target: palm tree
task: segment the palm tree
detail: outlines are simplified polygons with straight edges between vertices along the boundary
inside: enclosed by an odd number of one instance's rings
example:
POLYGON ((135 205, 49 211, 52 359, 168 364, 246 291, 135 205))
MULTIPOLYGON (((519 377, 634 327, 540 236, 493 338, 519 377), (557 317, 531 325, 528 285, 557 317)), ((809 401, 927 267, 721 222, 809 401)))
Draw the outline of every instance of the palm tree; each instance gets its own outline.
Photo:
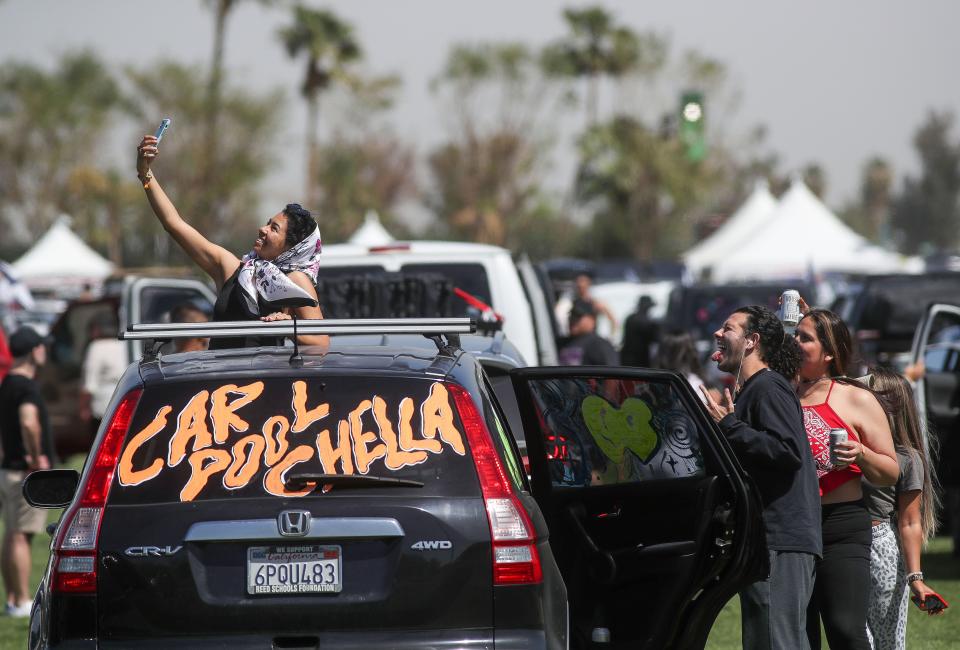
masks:
POLYGON ((554 77, 584 78, 588 80, 587 103, 588 126, 596 124, 598 108, 599 82, 603 76, 619 77, 635 71, 660 68, 665 55, 667 45, 662 38, 654 34, 638 34, 627 26, 617 26, 613 16, 600 6, 581 9, 568 9, 563 12, 570 31, 569 35, 549 46, 543 51, 542 63, 546 73, 554 77))
POLYGON ((311 9, 299 5, 294 8, 293 24, 280 30, 279 35, 290 57, 295 58, 304 52, 306 56, 306 68, 301 93, 308 103, 306 136, 307 156, 307 178, 305 195, 309 206, 317 206, 316 183, 318 172, 317 158, 319 103, 320 95, 336 83, 353 86, 357 80, 351 72, 352 64, 360 61, 363 55, 360 46, 353 33, 353 27, 329 11, 311 9))

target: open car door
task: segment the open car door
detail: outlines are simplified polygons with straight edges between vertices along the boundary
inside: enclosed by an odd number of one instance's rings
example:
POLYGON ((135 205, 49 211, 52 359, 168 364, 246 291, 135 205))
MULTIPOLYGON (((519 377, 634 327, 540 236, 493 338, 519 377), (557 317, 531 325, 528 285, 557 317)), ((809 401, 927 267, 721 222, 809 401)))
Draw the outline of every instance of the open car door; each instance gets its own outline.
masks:
POLYGON ((960 482, 960 465, 956 459, 960 457, 960 437, 957 433, 960 422, 960 305, 938 303, 929 305, 921 320, 914 338, 911 354, 911 363, 923 362, 924 374, 915 384, 915 397, 921 418, 926 418, 929 435, 936 435, 939 442, 939 465, 937 469, 941 484, 954 485, 960 482))
POLYGON ((571 635, 575 647, 590 647, 590 640, 610 639, 608 647, 651 648, 703 648, 718 611, 741 587, 766 576, 766 553, 759 496, 689 384, 679 375, 668 371, 593 367, 520 368, 511 371, 527 442, 533 495, 547 520, 551 546, 566 583, 570 604, 571 635))

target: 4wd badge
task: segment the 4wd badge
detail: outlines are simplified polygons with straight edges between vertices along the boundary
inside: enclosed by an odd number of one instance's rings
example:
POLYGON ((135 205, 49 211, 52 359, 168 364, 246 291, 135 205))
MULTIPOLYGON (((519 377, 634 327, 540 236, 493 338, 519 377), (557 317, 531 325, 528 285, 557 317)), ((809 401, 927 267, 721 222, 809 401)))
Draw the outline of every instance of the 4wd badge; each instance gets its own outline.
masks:
POLYGON ((452 543, 447 540, 424 540, 414 543, 411 547, 411 549, 419 551, 438 550, 445 550, 452 549, 452 543))

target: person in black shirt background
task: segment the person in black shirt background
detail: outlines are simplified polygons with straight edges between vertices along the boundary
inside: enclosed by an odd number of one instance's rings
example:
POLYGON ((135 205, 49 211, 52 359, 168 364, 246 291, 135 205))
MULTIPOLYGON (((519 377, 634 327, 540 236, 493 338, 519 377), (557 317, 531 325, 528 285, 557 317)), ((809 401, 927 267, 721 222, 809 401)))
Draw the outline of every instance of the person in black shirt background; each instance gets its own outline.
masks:
POLYGON ((592 303, 584 300, 576 299, 571 308, 569 316, 569 328, 570 336, 561 344, 558 355, 561 364, 573 366, 590 365, 602 365, 606 366, 617 365, 618 361, 618 356, 613 346, 605 339, 595 333, 597 312, 592 303))
POLYGON ((620 359, 622 366, 651 367, 651 347, 659 339, 659 325, 649 317, 649 312, 655 303, 648 295, 642 295, 639 300, 636 311, 627 318, 624 325, 622 348, 620 352, 620 359))
POLYGON ((31 543, 33 535, 41 531, 46 523, 46 511, 30 507, 22 497, 21 486, 27 473, 40 469, 48 469, 53 465, 54 456, 46 408, 35 380, 37 371, 46 361, 45 340, 33 329, 24 325, 10 336, 10 348, 14 361, 9 373, 0 385, 0 437, 3 449, 3 459, 0 465, 0 493, 5 529, 0 556, 0 563, 6 594, 5 614, 15 617, 29 617, 32 601, 28 585, 31 567, 31 543))
POLYGON ((714 335, 718 348, 711 358, 721 371, 736 375, 736 400, 732 399, 728 388, 719 404, 702 388, 708 410, 721 429, 745 469, 755 481, 763 503, 763 517, 770 560, 770 575, 740 592, 743 648, 807 648, 806 609, 813 590, 816 558, 822 555, 820 503, 816 471, 804 428, 802 410, 791 383, 799 368, 800 349, 793 336, 787 334, 776 315, 764 306, 750 306, 737 309, 714 335))

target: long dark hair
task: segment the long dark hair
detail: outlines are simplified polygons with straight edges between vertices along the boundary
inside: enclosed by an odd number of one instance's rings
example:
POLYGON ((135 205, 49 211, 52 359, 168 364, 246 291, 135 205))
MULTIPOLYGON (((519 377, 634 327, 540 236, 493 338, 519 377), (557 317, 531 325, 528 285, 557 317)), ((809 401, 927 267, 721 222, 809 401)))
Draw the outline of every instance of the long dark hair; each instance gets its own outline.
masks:
POLYGON ((812 309, 803 316, 803 320, 810 319, 814 324, 816 334, 825 354, 832 356, 829 368, 829 375, 833 377, 840 377, 847 376, 850 364, 853 358, 853 344, 849 329, 843 320, 832 311, 824 309, 812 309))
POLYGON ((770 369, 776 371, 790 381, 795 379, 799 370, 801 358, 801 348, 793 336, 787 334, 776 314, 766 307, 757 305, 752 305, 738 308, 734 313, 744 313, 747 317, 745 335, 760 334, 759 349, 760 359, 765 362, 770 369))
POLYGON ((678 371, 684 374, 701 374, 701 365, 694 341, 690 333, 683 330, 672 330, 663 335, 659 342, 656 364, 660 368, 678 371))
POLYGON ((913 390, 906 379, 891 369, 882 367, 871 368, 870 381, 871 387, 880 398, 888 415, 893 436, 894 443, 899 446, 915 450, 922 460, 924 476, 920 505, 924 544, 933 534, 937 525, 937 517, 941 506, 936 486, 936 478, 934 470, 936 451, 935 437, 927 434, 917 412, 913 390))

